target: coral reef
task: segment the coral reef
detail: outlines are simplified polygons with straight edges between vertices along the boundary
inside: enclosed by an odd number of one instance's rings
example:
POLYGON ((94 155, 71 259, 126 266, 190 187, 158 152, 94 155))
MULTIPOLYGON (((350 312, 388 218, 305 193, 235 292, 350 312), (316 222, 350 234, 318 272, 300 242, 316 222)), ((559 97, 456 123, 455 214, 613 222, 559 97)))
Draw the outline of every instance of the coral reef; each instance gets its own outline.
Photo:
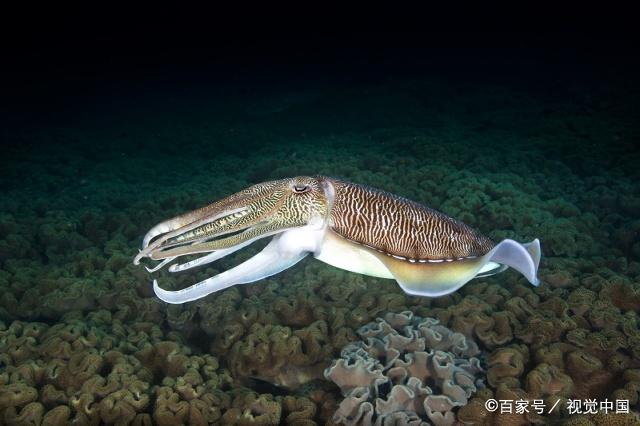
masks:
POLYGON ((294 331, 287 327, 267 325, 263 326, 257 323, 252 326, 246 338, 236 342, 231 349, 228 356, 231 361, 230 366, 231 371, 235 378, 248 377, 255 377, 293 389, 305 383, 322 378, 322 372, 326 366, 326 359, 331 358, 332 348, 326 341, 328 335, 327 324, 323 321, 317 321, 307 327, 294 331))
POLYGON ((341 353, 341 358, 335 361, 325 372, 325 376, 338 386, 345 397, 333 417, 334 422, 350 425, 361 424, 422 424, 428 420, 437 425, 452 425, 455 421, 454 408, 466 405, 470 396, 476 391, 482 380, 476 377, 482 372, 479 359, 474 357, 480 352, 474 342, 440 325, 438 320, 414 316, 411 310, 396 314, 390 313, 358 329, 358 333, 363 340, 346 346, 341 353))
MULTIPOLYGON (((514 335, 506 346, 492 349, 487 358, 487 380, 492 396, 478 394, 458 412, 460 421, 465 424, 546 423, 550 418, 567 419, 566 399, 627 399, 632 407, 638 402, 634 372, 640 364, 635 341, 639 326, 637 314, 633 309, 635 302, 629 286, 592 274, 583 281, 582 287, 560 286, 532 291, 524 286, 513 288, 514 298, 499 301, 491 306, 477 302, 476 298, 485 294, 493 298, 494 291, 489 291, 491 286, 478 286, 465 291, 467 294, 457 306, 450 306, 435 315, 468 336, 479 336, 477 329, 455 319, 472 317, 487 312, 505 312, 514 335), (543 417, 534 413, 513 414, 506 416, 486 412, 483 405, 485 400, 505 393, 515 395, 527 401, 542 400, 546 406, 552 406, 557 399, 561 399, 560 409, 543 417)), ((491 349, 490 342, 481 341, 481 347, 491 349)))
POLYGON ((112 317, 110 312, 102 310, 84 317, 69 314, 58 324, 51 326, 40 323, 14 322, 0 331, 0 353, 4 354, 2 361, 5 366, 0 377, 0 419, 9 424, 64 424, 68 423, 91 424, 149 424, 152 412, 156 424, 175 424, 179 423, 208 424, 221 417, 220 410, 226 406, 219 389, 229 378, 227 373, 219 368, 217 359, 209 355, 196 356, 181 342, 168 340, 157 325, 143 322, 127 325, 112 317))
MULTIPOLYGON (((411 311, 416 316, 437 318, 441 325, 477 343, 486 367, 486 388, 478 390, 456 413, 461 424, 607 424, 603 416, 569 416, 566 411, 501 415, 487 412, 483 403, 489 398, 542 399, 547 405, 570 398, 627 399, 633 412, 640 410, 640 156, 631 146, 637 139, 637 83, 611 86, 602 81, 581 87, 580 72, 561 77, 553 69, 553 79, 533 90, 509 88, 508 78, 499 84, 468 84, 434 76, 414 81, 400 79, 360 86, 351 78, 348 85, 292 107, 246 116, 251 90, 237 88, 243 99, 216 94, 194 107, 193 98, 160 99, 157 104, 96 102, 116 106, 86 119, 84 103, 64 120, 14 129, 3 125, 0 210, 0 424, 206 424, 278 422, 285 424, 329 424, 344 396, 322 373, 346 346, 361 339, 356 330, 386 313, 411 311), (512 271, 473 281, 456 293, 434 300, 406 296, 394 282, 347 273, 307 259, 273 279, 228 289, 196 303, 167 307, 155 299, 147 272, 130 264, 144 234, 153 224, 227 195, 253 182, 315 172, 368 184, 424 203, 456 217, 497 239, 542 240, 541 286, 533 289, 512 271)), ((179 289, 229 268, 260 250, 258 242, 234 256, 179 276, 161 277, 170 288, 179 289)), ((422 392, 408 374, 392 377, 406 384, 393 394, 392 404, 406 404, 408 391, 422 392)), ((390 423, 419 421, 396 411, 388 416, 390 423)), ((620 415, 615 422, 633 424, 633 417, 620 415)), ((593 73, 623 81, 619 73, 593 73)), ((363 401, 362 418, 372 412, 363 401)), ((368 380, 366 368, 359 380, 368 380)))

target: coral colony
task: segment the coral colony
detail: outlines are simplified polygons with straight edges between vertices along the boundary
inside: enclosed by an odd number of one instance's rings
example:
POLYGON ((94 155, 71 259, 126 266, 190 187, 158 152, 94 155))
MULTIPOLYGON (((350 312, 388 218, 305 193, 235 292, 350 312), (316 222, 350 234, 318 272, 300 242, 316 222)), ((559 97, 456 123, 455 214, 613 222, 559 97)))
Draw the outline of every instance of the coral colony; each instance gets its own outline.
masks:
MULTIPOLYGON (((203 57, 222 62, 178 72, 188 43, 177 43, 181 51, 161 50, 173 62, 164 72, 153 60, 128 73, 148 52, 130 51, 119 64, 117 53, 132 42, 125 38, 102 64, 93 39, 84 50, 97 53, 88 64, 47 37, 46 44, 57 48, 11 78, 4 73, 18 62, 3 60, 0 140, 0 425, 129 425, 134 426, 363 425, 639 425, 640 396, 640 156, 637 151, 640 72, 608 49, 600 62, 593 55, 605 42, 599 39, 582 58, 579 51, 479 50, 472 54, 418 50, 332 55, 340 64, 304 63, 305 44, 287 64, 265 63, 211 49, 182 65, 199 64, 203 57), (51 78, 28 80, 49 68, 51 78)), ((629 48, 622 57, 638 62, 629 48)))

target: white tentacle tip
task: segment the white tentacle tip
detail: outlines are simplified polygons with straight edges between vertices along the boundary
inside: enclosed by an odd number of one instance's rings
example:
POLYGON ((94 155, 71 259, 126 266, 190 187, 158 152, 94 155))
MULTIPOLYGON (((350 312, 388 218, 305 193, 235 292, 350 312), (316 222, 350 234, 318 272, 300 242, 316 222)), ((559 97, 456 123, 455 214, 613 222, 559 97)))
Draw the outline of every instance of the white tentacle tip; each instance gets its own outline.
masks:
POLYGON ((171 300, 167 295, 171 293, 167 291, 160 288, 156 279, 154 279, 153 282, 153 288, 154 292, 159 299, 167 303, 173 304, 177 303, 172 301, 171 300))
POLYGON ((151 268, 145 266, 146 270, 150 273, 157 272, 155 271, 159 270, 167 264, 174 260, 175 258, 176 257, 171 257, 166 259, 165 259, 156 265, 155 267, 151 268))

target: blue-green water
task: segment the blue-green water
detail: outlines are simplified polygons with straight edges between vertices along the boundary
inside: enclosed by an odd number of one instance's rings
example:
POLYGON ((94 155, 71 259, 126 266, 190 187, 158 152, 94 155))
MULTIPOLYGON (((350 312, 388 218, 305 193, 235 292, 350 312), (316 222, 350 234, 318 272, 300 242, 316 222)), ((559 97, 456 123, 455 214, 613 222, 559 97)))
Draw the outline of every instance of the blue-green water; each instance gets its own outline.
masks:
MULTIPOLYGON (((69 63, 17 78, 2 110, 0 192, 0 424, 265 424, 328 424, 343 398, 338 387, 323 374, 349 342, 361 340, 355 330, 391 311, 438 318, 442 324, 476 342, 481 352, 484 387, 453 413, 465 424, 498 424, 505 418, 478 409, 489 398, 543 400, 549 409, 558 399, 562 408, 545 415, 518 415, 523 424, 568 420, 567 400, 628 400, 637 413, 640 388, 640 201, 638 139, 638 84, 630 58, 586 50, 442 50, 440 49, 329 50, 302 58, 294 56, 207 59, 196 56, 172 66, 163 60, 119 61, 86 65, 69 63), (515 271, 472 281, 454 294, 436 299, 409 297, 392 281, 352 274, 308 258, 292 268, 258 283, 233 288, 186 305, 168 306, 154 296, 149 273, 131 263, 147 230, 160 221, 204 205, 259 182, 286 177, 318 174, 342 178, 399 194, 449 214, 495 239, 542 240, 541 287, 533 288, 515 271)), ((228 269, 258 252, 260 242, 234 255, 202 268, 176 275, 158 273, 164 288, 179 289, 228 269)), ((604 425, 601 414, 590 419, 604 425)))

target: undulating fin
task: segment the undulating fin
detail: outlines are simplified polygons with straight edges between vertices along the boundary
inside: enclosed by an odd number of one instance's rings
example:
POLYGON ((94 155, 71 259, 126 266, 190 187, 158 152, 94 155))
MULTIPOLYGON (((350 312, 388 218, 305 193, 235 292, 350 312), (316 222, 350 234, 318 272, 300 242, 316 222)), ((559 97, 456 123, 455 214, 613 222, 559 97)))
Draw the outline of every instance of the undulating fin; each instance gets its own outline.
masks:
POLYGON ((540 282, 537 277, 537 273, 541 254, 540 244, 538 238, 529 243, 521 244, 513 240, 505 239, 495 246, 485 257, 489 258, 488 260, 511 267, 522 273, 533 286, 538 286, 540 282))
POLYGON ((474 278, 478 278, 487 277, 500 273, 507 269, 508 267, 507 265, 503 265, 495 262, 487 262, 476 275, 474 278))
POLYGON ((389 256, 385 254, 372 251, 388 269, 401 287, 408 294, 421 296, 436 297, 452 293, 476 276, 476 275, 487 262, 480 258, 437 262, 419 263, 412 263, 389 256))
MULTIPOLYGON (((508 264, 507 262, 499 263, 496 257, 492 257, 478 273, 474 278, 487 277, 501 272, 505 270, 510 266, 514 267, 515 270, 520 270, 516 267, 508 264)), ((528 243, 521 244, 511 240, 504 240, 521 246, 525 248, 531 258, 535 272, 533 276, 537 274, 541 256, 541 252, 539 240, 536 239, 528 243)), ((499 251, 498 256, 499 256, 503 253, 507 253, 508 257, 515 257, 512 255, 508 255, 509 252, 514 252, 514 247, 508 250, 503 247, 499 251)), ((540 281, 532 281, 527 278, 533 285, 537 286, 540 281)), ((529 261, 523 256, 522 261, 526 263, 529 261)), ((520 250, 516 245, 515 250, 518 253, 520 250)), ((528 265, 529 270, 532 265, 528 265)), ((519 254, 524 256, 523 252, 519 254)))
POLYGON ((535 238, 532 242, 521 244, 526 248, 534 262, 536 272, 537 272, 539 265, 541 257, 541 249, 539 239, 535 238))
POLYGON ((324 262, 349 271, 381 278, 395 279, 407 294, 435 297, 445 295, 455 291, 473 278, 492 275, 511 267, 519 271, 534 285, 539 285, 537 274, 541 254, 539 240, 524 244, 507 239, 498 244, 467 225, 440 212, 405 198, 380 190, 332 178, 299 176, 255 185, 202 208, 161 223, 152 228, 143 239, 143 249, 133 258, 136 265, 145 258, 161 262, 147 270, 153 272, 186 255, 204 254, 199 258, 169 266, 169 272, 176 272, 207 264, 230 254, 258 239, 273 236, 272 240, 261 252, 237 266, 184 289, 173 291, 163 290, 154 279, 154 291, 162 301, 177 304, 192 301, 234 285, 244 284, 264 279, 292 266, 309 254, 324 262))
POLYGON ((499 243, 495 247, 482 257, 474 258, 447 260, 440 262, 413 263, 370 250, 389 270, 404 291, 409 294, 422 296, 437 297, 454 292, 473 278, 490 275, 501 271, 508 267, 512 267, 524 275, 530 283, 535 286, 539 285, 537 273, 540 257, 539 241, 535 240, 527 245, 520 244, 512 240, 506 239, 499 243))

